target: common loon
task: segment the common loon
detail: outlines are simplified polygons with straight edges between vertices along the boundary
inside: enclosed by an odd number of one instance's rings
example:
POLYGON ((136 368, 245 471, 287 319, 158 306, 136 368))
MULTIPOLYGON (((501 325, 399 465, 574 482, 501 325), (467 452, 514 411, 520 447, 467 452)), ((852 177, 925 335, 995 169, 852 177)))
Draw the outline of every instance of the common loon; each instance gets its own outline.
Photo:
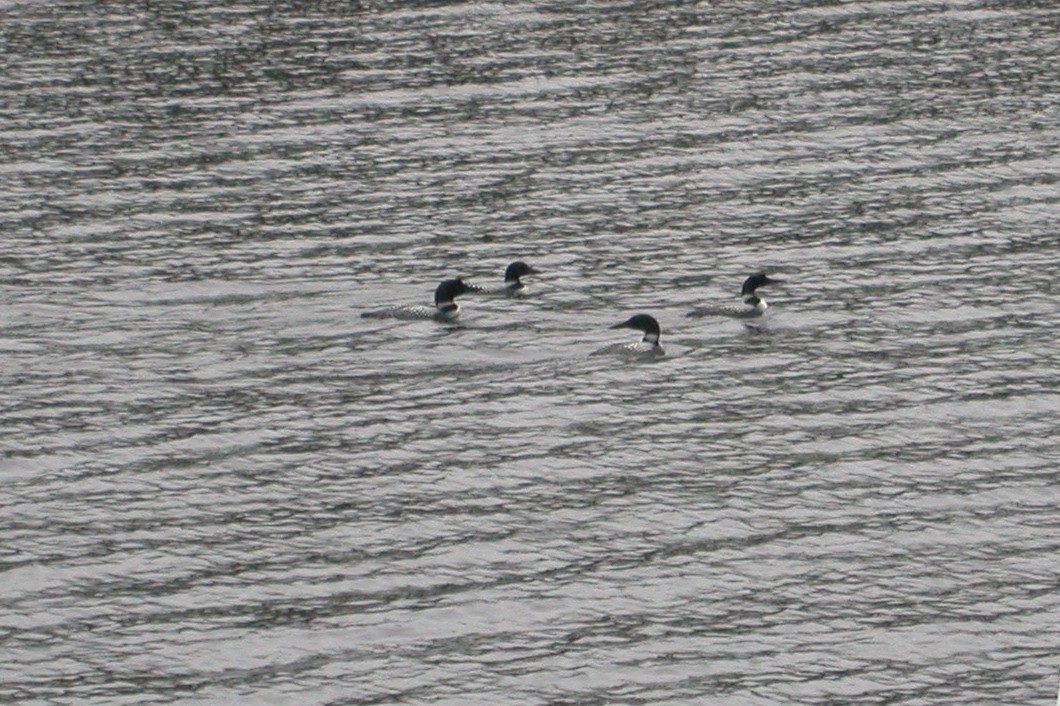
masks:
POLYGON ((362 318, 384 319, 389 318, 405 320, 418 320, 431 319, 441 322, 452 322, 458 318, 460 307, 455 301, 456 297, 465 293, 482 292, 481 288, 466 282, 460 277, 453 279, 445 280, 440 283, 436 289, 434 298, 435 306, 434 310, 423 306, 400 306, 362 313, 362 318))
POLYGON ((521 280, 523 276, 540 274, 540 271, 521 261, 515 261, 507 266, 504 277, 504 287, 483 290, 485 294, 493 296, 518 297, 527 294, 528 288, 521 280))
POLYGON ((744 305, 712 305, 695 309, 686 315, 691 318, 699 318, 709 316, 725 316, 733 318, 749 319, 761 317, 767 310, 769 304, 755 293, 758 288, 768 285, 782 283, 784 280, 771 279, 763 271, 750 276, 744 281, 741 291, 744 305))
POLYGON ((529 275, 540 274, 540 271, 533 268, 522 261, 514 261, 507 267, 504 277, 505 286, 503 291, 508 296, 520 296, 525 294, 527 288, 525 284, 521 282, 521 277, 529 275))
POLYGON ((619 353, 654 356, 664 355, 664 351, 659 342, 661 332, 659 324, 655 318, 647 314, 638 314, 625 321, 610 327, 612 329, 629 328, 645 333, 640 342, 629 344, 614 344, 597 351, 592 355, 597 355, 613 353, 619 353))

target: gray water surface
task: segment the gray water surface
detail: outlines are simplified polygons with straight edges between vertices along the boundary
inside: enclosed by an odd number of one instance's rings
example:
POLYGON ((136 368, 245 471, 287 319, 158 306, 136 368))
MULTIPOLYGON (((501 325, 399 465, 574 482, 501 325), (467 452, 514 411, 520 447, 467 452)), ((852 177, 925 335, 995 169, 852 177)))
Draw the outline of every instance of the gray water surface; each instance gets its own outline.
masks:
POLYGON ((527 2, 203 3, 0 3, 0 453, 0 702, 64 704, 1031 704, 1055 700, 1060 649, 1060 429, 1060 234, 1060 8, 1049 2, 527 2), (362 311, 397 304, 429 304, 438 281, 458 274, 492 287, 517 257, 543 270, 522 300, 464 297, 461 326, 359 318, 362 311), (763 330, 684 314, 702 303, 733 301, 746 274, 764 268, 788 281, 765 292, 772 306, 763 330), (660 319, 667 356, 653 362, 589 354, 638 334, 607 328, 642 310, 660 319))

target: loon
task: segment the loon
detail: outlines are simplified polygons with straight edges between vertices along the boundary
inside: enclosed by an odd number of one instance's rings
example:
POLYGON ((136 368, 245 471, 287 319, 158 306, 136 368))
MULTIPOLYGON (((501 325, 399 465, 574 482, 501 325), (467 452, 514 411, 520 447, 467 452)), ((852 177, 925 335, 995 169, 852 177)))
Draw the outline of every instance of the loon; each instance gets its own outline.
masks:
POLYGON ((744 306, 734 305, 712 305, 695 309, 685 316, 692 318, 699 318, 707 316, 725 316, 733 318, 748 319, 762 317, 768 308, 768 303, 756 294, 756 290, 760 287, 773 284, 780 284, 784 280, 771 279, 763 271, 749 276, 744 282, 741 290, 744 306))
POLYGON ((520 277, 529 275, 540 274, 540 271, 533 268, 522 261, 514 261, 507 267, 504 277, 505 286, 503 291, 506 296, 520 296, 525 294, 527 289, 526 285, 520 281, 520 277))
POLYGON ((456 297, 465 293, 482 292, 481 288, 466 282, 460 277, 442 281, 436 289, 434 298, 435 304, 435 310, 422 306, 400 306, 361 313, 362 318, 384 319, 419 320, 431 319, 441 322, 453 322, 458 318, 460 307, 455 301, 456 297))
POLYGON ((643 332, 644 336, 640 342, 631 344, 615 344, 595 352, 593 355, 616 353, 656 356, 664 355, 664 351, 659 342, 661 330, 658 321, 649 314, 637 314, 625 321, 610 327, 612 329, 629 328, 643 332))
POLYGON ((485 291, 486 294, 493 296, 518 297, 525 295, 528 290, 528 286, 519 279, 524 276, 540 274, 540 271, 530 266, 522 261, 515 261, 508 265, 504 275, 504 287, 494 288, 485 291))

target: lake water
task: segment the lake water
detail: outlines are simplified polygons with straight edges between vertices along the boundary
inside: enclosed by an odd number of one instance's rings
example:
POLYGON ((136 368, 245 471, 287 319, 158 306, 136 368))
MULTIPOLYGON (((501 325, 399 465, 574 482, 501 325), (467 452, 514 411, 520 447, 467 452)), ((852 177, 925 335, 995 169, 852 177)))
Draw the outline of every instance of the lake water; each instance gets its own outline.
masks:
POLYGON ((1060 302, 1060 7, 1050 2, 422 2, 3 2, 0 23, 0 244, 0 702, 65 704, 1043 704, 1055 702, 1060 652, 1060 302), (514 258, 541 269, 525 299, 463 297, 462 326, 360 318, 361 311, 396 304, 429 304, 437 282, 457 274, 494 287, 514 258), (684 317, 696 305, 734 301, 744 276, 763 269, 788 281, 768 290, 769 322, 757 333, 732 320, 684 317), (590 353, 639 334, 607 328, 641 311, 659 318, 666 357, 650 362, 590 353))

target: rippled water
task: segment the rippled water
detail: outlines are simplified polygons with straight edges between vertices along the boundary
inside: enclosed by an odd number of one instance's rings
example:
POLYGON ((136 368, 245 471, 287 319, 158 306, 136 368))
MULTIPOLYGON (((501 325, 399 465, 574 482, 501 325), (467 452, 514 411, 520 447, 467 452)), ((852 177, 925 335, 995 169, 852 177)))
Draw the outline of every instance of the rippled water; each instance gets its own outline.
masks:
POLYGON ((277 3, 21 3, 0 4, 1 262, 0 701, 43 703, 849 704, 1051 703, 1057 691, 1060 431, 1057 277, 1060 266, 1060 9, 1051 2, 277 3), (393 304, 429 304, 437 281, 459 274, 493 287, 516 257, 544 270, 523 300, 464 297, 463 325, 360 319, 359 312, 393 304), (684 318, 692 306, 733 300, 745 275, 761 268, 785 278, 761 333, 727 320, 684 318), (607 328, 642 310, 660 319, 667 356, 651 363, 589 353, 637 334, 607 328))

